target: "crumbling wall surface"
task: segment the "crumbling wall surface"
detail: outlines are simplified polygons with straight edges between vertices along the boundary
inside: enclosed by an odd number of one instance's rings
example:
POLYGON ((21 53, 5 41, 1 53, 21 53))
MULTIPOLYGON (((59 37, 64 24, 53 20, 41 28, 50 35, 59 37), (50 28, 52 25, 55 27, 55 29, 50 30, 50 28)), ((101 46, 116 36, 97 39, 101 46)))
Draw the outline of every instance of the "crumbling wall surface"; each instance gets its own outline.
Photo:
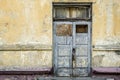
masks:
POLYGON ((120 67, 120 26, 119 28, 120 24, 119 22, 120 20, 120 14, 119 16, 120 10, 120 6, 119 2, 120 2, 119 0, 96 0, 96 2, 97 3, 93 4, 93 20, 92 24, 93 22, 92 38, 93 51, 92 55, 93 59, 92 58, 93 62, 93 67, 102 67, 100 66, 105 67, 120 67))
POLYGON ((120 34, 120 22, 119 24, 120 18, 120 14, 119 16, 120 10, 120 1, 118 0, 0 0, 0 69, 3 70, 9 70, 18 69, 22 67, 29 68, 29 67, 33 68, 38 67, 52 67, 52 40, 53 42, 52 35, 52 22, 53 24, 52 17, 52 2, 93 2, 92 11, 92 36, 93 54, 92 53, 93 61, 93 66, 113 66, 117 67, 120 66, 119 59, 119 54, 120 34), (113 59, 115 63, 113 63, 112 59, 113 59), (99 59, 99 61, 95 61, 99 59), (102 47, 105 46, 107 47, 102 47), (100 55, 100 60, 99 58, 100 55))
POLYGON ((6 71, 13 70, 22 70, 20 69, 26 70, 30 69, 29 70, 48 67, 52 67, 52 2, 47 0, 0 0, 0 70, 6 71))
POLYGON ((120 52, 116 53, 115 51, 94 51, 93 56, 93 66, 96 67, 119 67, 120 65, 120 53, 119 55, 120 52))

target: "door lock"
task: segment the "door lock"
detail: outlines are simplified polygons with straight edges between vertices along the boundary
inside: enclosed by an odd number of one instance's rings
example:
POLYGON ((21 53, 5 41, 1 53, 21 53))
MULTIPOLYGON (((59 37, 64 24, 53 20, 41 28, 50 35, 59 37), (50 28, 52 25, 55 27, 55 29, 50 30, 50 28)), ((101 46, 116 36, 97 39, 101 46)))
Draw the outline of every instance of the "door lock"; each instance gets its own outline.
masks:
POLYGON ((72 61, 76 60, 75 59, 75 51, 76 53, 75 48, 73 48, 72 51, 72 61))

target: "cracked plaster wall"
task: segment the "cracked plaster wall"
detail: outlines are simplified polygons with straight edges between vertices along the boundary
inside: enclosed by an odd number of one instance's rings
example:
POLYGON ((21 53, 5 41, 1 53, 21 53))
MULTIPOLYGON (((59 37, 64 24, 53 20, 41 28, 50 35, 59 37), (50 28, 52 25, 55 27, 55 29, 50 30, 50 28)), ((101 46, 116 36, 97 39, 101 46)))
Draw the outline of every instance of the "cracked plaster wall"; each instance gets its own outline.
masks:
MULTIPOLYGON (((52 2, 93 2, 93 12, 92 17, 93 15, 92 28, 92 45, 96 46, 97 45, 119 45, 120 43, 120 14, 120 1, 118 0, 0 0, 0 46, 9 45, 17 45, 15 44, 22 45, 41 45, 45 45, 52 46, 52 2)), ((51 67, 52 65, 52 49, 51 51, 47 51, 43 50, 44 51, 0 51, 0 69, 13 68, 16 67, 16 68, 23 67, 33 67, 33 68, 38 66, 41 67, 51 67)), ((100 66, 107 67, 105 66, 110 66, 119 67, 120 65, 119 61, 120 62, 118 54, 119 54, 119 50, 116 55, 115 51, 94 51, 94 49, 92 54, 93 60, 93 67, 100 66), (99 54, 103 56, 99 58, 99 54), (95 63, 95 60, 99 60, 99 61, 95 63), (112 60, 114 57, 114 63, 112 60), (110 56, 115 56, 113 57, 110 56)))

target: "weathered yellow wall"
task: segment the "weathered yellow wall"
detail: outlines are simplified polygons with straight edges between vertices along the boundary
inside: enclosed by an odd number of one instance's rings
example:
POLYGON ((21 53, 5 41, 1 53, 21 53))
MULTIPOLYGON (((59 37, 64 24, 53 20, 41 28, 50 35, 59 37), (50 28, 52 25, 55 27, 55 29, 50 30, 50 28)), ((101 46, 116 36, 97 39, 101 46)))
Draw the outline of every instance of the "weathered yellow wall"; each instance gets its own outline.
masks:
POLYGON ((93 4, 93 24, 92 28, 93 26, 92 37, 93 35, 92 40, 94 48, 95 47, 97 47, 97 49, 93 49, 93 54, 92 52, 93 60, 93 66, 96 67, 119 67, 120 65, 120 50, 119 52, 120 46, 120 26, 119 28, 120 24, 120 14, 119 16, 120 12, 120 0, 96 0, 96 3, 93 4), (102 50, 99 49, 103 48, 102 49, 102 50))
POLYGON ((20 44, 24 44, 35 43, 51 45, 52 43, 52 25, 52 8, 51 4, 47 1, 37 0, 0 0, 0 31, 0 44, 16 44, 16 43, 20 44))
MULTIPOLYGON (((92 17, 93 15, 92 28, 92 45, 96 46, 97 45, 108 45, 106 46, 112 45, 116 45, 120 44, 120 14, 120 0, 0 0, 0 46, 7 46, 3 48, 9 48, 9 44, 12 48, 12 45, 19 45, 23 47, 25 46, 23 45, 29 45, 34 48, 35 45, 40 45, 39 48, 43 46, 43 45, 47 45, 50 48, 52 48, 52 21, 52 2, 93 2, 93 12, 92 17)), ((20 50, 16 51, 0 51, 0 69, 7 69, 5 68, 11 69, 14 67, 20 68, 18 67, 51 67, 52 65, 52 49, 49 51, 44 50, 40 51, 32 51, 32 48, 31 50, 25 51, 20 50)), ((93 49, 93 55, 92 53, 93 59, 93 66, 114 66, 116 67, 120 66, 120 56, 114 51, 100 51, 98 50, 94 51, 93 49), (101 60, 97 62, 96 62, 97 58, 101 60), (100 57, 100 56, 105 56, 101 58, 100 57), (112 63, 113 59, 115 61, 112 63), (110 57, 113 56, 115 57, 110 57)), ((15 50, 15 46, 14 49, 12 50, 15 50)))
POLYGON ((120 18, 119 14, 120 12, 120 6, 119 2, 120 2, 119 0, 96 0, 96 1, 93 5, 93 43, 94 45, 109 44, 117 43, 118 42, 119 44, 120 36, 119 37, 120 32, 120 26, 119 28, 120 24, 119 22, 120 18), (118 38, 119 40, 117 40, 118 38))
MULTIPOLYGON (((14 49, 12 50, 16 50, 15 48, 21 46, 19 47, 23 47, 27 45, 28 48, 30 44, 31 49, 33 46, 33 48, 37 45, 39 45, 37 50, 43 46, 43 48, 45 44, 45 46, 49 46, 45 48, 51 48, 52 44, 52 5, 51 1, 43 0, 0 0, 0 47, 5 46, 5 48, 10 49, 8 48, 14 47, 14 49)), ((44 67, 51 67, 52 65, 52 50, 50 51, 43 51, 45 50, 39 51, 32 51, 32 48, 31 50, 25 51, 18 50, 18 51, 0 51, 0 69, 10 69, 29 68, 34 68, 39 67, 37 68, 44 67)))

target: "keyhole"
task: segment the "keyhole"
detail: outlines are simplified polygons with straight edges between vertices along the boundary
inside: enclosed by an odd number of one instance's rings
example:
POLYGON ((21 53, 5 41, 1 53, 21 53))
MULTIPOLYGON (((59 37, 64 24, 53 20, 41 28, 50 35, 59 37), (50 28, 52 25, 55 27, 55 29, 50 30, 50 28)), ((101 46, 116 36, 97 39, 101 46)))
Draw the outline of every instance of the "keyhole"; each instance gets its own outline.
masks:
POLYGON ((74 62, 75 58, 75 48, 73 48, 72 53, 72 59, 74 62))

